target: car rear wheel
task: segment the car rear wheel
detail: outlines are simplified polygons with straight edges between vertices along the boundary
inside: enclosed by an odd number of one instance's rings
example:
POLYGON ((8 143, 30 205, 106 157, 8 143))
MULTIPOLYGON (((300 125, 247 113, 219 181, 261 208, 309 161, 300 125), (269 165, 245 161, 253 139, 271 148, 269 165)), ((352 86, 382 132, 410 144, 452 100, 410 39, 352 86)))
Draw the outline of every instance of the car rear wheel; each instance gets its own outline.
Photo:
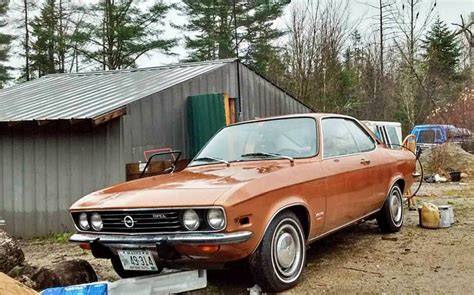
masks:
POLYGON ((143 276, 160 274, 163 269, 162 267, 158 266, 158 271, 135 271, 125 270, 118 256, 115 256, 111 258, 111 262, 114 269, 117 274, 122 278, 129 278, 143 276))
POLYGON ((403 224, 404 215, 403 208, 402 193, 400 188, 396 183, 391 189, 381 210, 378 214, 376 219, 380 229, 384 232, 392 233, 399 231, 403 224))
POLYGON ((297 216, 292 211, 284 211, 276 216, 270 224, 258 248, 249 258, 250 267, 252 275, 256 283, 266 292, 280 292, 296 285, 301 276, 302 270, 304 266, 306 255, 306 248, 303 228, 297 216))

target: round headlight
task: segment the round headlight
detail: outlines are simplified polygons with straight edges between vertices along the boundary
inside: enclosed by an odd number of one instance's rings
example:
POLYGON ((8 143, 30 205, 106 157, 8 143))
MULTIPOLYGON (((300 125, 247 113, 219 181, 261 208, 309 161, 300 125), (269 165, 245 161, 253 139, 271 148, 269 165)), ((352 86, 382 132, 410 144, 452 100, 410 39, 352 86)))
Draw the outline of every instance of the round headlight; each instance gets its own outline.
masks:
POLYGON ((212 229, 219 230, 224 228, 225 224, 225 219, 223 211, 219 209, 209 209, 207 213, 207 220, 209 225, 212 229))
POLYGON ((101 216, 97 213, 93 213, 91 216, 91 224, 92 228, 96 231, 98 231, 102 230, 103 226, 103 222, 101 216))
POLYGON ((79 227, 83 230, 89 230, 90 228, 89 222, 86 213, 81 213, 79 216, 79 227))
POLYGON ((191 209, 187 209, 189 210, 185 210, 182 217, 182 222, 184 226, 187 230, 193 231, 199 228, 200 223, 198 214, 193 210, 191 209))

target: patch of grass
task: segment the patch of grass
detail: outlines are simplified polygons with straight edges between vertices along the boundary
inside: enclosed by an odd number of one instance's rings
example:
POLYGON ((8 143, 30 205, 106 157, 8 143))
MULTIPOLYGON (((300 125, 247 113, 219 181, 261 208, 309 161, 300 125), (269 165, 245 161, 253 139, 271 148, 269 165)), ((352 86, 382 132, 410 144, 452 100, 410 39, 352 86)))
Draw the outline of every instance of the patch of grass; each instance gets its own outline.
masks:
POLYGON ((63 233, 55 234, 54 233, 53 238, 56 242, 63 243, 67 243, 69 242, 69 238, 71 237, 73 233, 69 232, 65 232, 63 233))

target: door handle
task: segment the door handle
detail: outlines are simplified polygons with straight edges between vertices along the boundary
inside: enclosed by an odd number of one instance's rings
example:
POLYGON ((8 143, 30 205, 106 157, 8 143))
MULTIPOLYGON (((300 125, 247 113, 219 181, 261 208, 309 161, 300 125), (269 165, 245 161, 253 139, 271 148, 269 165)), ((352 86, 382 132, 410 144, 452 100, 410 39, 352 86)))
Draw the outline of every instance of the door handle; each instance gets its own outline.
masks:
POLYGON ((366 165, 370 164, 371 161, 369 160, 367 160, 363 158, 363 160, 362 158, 360 163, 364 165, 366 165))

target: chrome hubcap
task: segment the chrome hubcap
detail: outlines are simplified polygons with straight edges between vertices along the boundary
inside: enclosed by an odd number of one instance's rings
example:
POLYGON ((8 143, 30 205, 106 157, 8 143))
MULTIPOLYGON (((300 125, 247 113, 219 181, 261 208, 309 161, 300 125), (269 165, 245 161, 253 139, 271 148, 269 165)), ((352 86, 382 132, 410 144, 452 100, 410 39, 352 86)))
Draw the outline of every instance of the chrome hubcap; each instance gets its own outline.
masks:
POLYGON ((391 216, 393 221, 397 224, 401 221, 402 217, 402 204, 400 196, 398 192, 399 191, 393 191, 392 194, 390 208, 391 216))
POLYGON ((278 262, 282 267, 287 268, 294 262, 296 255, 296 251, 295 244, 296 244, 292 236, 288 233, 283 233, 283 234, 279 236, 277 243, 277 256, 278 262))
POLYGON ((284 281, 290 282, 297 278, 302 268, 302 261, 304 258, 304 247, 301 234, 295 226, 289 223, 282 223, 277 229, 273 237, 272 254, 274 267, 278 276, 284 281))

